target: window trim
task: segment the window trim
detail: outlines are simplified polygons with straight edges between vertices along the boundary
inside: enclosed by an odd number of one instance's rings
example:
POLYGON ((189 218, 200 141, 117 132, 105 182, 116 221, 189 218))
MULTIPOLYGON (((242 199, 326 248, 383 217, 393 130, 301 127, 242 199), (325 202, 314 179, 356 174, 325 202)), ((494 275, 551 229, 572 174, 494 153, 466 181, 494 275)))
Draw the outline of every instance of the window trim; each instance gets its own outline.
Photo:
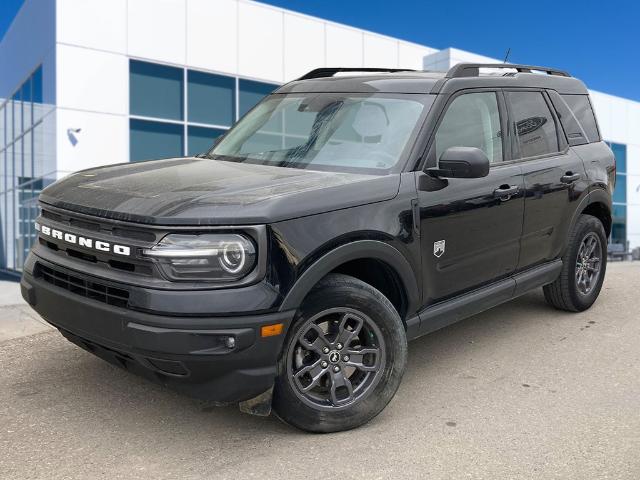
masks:
POLYGON ((567 155, 570 147, 564 135, 564 131, 560 124, 558 115, 554 108, 548 95, 544 89, 536 88, 502 88, 509 119, 509 134, 511 139, 513 154, 512 158, 509 164, 513 164, 567 155), (513 111, 506 94, 510 92, 535 92, 541 94, 550 112, 554 122, 558 144, 558 149, 557 151, 539 155, 525 157, 521 156, 520 149, 515 130, 515 123, 510 120, 513 118, 513 111))

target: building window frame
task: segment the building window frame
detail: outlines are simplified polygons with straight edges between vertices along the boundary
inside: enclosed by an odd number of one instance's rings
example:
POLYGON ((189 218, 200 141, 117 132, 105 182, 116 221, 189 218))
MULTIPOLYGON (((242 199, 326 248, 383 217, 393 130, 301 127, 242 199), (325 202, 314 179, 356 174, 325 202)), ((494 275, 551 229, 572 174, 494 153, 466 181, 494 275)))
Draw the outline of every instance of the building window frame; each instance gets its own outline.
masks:
MULTIPOLYGON (((231 75, 227 73, 199 68, 191 68, 185 65, 178 65, 166 62, 156 61, 150 61, 147 59, 135 57, 129 57, 129 74, 128 78, 130 81, 131 75, 131 62, 142 62, 154 65, 183 69, 182 94, 182 109, 183 119, 181 120, 157 117, 153 117, 131 113, 131 98, 129 100, 129 110, 128 115, 129 125, 131 125, 131 120, 139 120, 160 123, 167 123, 183 126, 183 138, 182 153, 185 157, 189 155, 189 127, 193 127, 206 128, 214 130, 228 131, 239 119, 241 98, 240 85, 243 80, 251 82, 261 83, 265 85, 272 85, 274 90, 278 88, 281 84, 245 76, 231 75), (229 125, 222 125, 211 123, 204 123, 189 120, 189 111, 188 107, 189 97, 189 71, 201 74, 206 74, 233 79, 234 91, 233 122, 229 125)), ((132 159, 131 156, 132 149, 131 144, 131 129, 129 126, 129 162, 135 162, 143 159, 132 159)), ((131 96, 131 86, 129 83, 129 95, 131 96)), ((213 145, 215 138, 212 138, 211 143, 213 145)))

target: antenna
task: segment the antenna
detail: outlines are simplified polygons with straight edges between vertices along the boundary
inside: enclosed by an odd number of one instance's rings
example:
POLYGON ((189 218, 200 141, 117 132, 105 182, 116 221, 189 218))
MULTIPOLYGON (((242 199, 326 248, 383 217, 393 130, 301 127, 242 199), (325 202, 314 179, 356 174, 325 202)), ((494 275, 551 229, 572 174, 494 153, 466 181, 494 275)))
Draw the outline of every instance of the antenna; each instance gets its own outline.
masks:
POLYGON ((507 63, 508 58, 510 54, 511 49, 509 48, 511 47, 509 47, 506 53, 503 63, 507 63))

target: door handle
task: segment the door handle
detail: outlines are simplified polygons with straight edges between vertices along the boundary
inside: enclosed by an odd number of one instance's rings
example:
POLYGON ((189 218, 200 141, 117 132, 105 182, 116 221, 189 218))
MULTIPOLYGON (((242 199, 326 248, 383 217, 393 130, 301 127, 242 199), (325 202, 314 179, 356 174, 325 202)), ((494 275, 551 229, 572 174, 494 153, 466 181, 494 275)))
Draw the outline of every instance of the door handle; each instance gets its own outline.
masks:
POLYGON ((566 184, 570 184, 580 179, 581 175, 578 173, 574 174, 573 172, 566 172, 566 174, 560 178, 561 182, 566 184))
POLYGON ((500 200, 505 201, 509 200, 512 196, 517 194, 519 191, 519 186, 515 185, 502 185, 494 191, 493 194, 495 198, 499 198, 500 200))

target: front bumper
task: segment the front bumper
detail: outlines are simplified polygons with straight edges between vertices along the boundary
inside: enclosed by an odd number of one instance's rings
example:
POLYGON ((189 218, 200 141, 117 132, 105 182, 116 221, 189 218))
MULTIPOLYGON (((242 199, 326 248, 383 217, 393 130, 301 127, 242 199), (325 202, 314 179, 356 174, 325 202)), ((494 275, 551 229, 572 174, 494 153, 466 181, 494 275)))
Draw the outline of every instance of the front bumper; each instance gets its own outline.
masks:
MULTIPOLYGON (((182 316, 159 315, 107 304, 58 286, 31 272, 25 270, 21 283, 22 296, 46 321, 58 328, 65 337, 83 348, 112 363, 194 397, 225 403, 235 403, 255 397, 271 387, 275 378, 277 362, 286 332, 295 312, 291 311, 239 316, 189 316, 189 302, 181 306, 182 316), (283 334, 263 338, 260 334, 261 325, 284 323, 283 334)), ((181 301, 177 292, 167 292, 173 304, 181 301)))

